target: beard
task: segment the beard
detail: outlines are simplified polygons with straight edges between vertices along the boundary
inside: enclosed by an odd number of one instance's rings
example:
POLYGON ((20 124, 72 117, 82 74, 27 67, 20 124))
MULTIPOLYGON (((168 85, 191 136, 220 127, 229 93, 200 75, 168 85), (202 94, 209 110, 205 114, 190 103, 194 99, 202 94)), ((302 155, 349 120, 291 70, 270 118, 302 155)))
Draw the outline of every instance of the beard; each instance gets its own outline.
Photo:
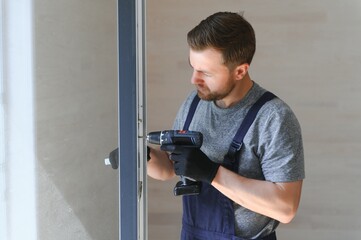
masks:
POLYGON ((230 79, 229 80, 227 84, 224 88, 217 91, 213 91, 213 93, 207 86, 203 86, 197 85, 197 93, 200 99, 207 101, 217 101, 222 99, 226 97, 232 92, 235 87, 235 82, 230 79))

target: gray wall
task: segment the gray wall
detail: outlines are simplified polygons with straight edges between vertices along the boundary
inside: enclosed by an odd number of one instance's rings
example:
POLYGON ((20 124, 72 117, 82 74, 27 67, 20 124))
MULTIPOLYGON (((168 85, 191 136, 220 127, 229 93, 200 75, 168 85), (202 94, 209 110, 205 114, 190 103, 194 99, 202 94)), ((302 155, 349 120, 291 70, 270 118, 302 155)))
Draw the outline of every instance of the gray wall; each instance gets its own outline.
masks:
MULTIPOLYGON (((177 109, 192 87, 190 83, 191 70, 188 63, 188 50, 186 44, 186 33, 201 20, 216 11, 244 11, 244 15, 255 27, 257 42, 257 50, 250 72, 252 79, 276 94, 290 105, 297 115, 302 127, 305 147, 306 175, 299 213, 290 225, 281 225, 278 231, 279 239, 358 239, 361 235, 361 183, 360 178, 361 160, 361 137, 361 95, 361 49, 358 45, 361 41, 361 2, 357 0, 308 0, 300 1, 278 0, 228 0, 224 1, 212 0, 158 0, 148 2, 148 114, 148 130, 165 129, 171 127, 177 109)), ((150 240, 178 240, 181 209, 180 200, 172 196, 173 183, 166 183, 149 180, 149 204, 150 240)))
POLYGON ((74 1, 70 0, 60 1, 35 0, 34 7, 35 68, 36 90, 36 126, 38 167, 37 171, 38 195, 38 239, 44 240, 87 239, 118 239, 118 182, 117 171, 105 166, 103 161, 110 151, 117 146, 117 71, 116 0, 93 1, 81 0, 74 1))

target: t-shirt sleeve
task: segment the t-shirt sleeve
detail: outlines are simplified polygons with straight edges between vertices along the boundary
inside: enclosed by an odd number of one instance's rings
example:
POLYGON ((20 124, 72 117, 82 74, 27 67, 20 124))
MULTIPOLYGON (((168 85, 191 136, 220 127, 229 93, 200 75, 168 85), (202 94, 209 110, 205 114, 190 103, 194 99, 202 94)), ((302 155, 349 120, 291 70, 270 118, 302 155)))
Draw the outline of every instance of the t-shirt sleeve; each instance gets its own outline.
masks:
POLYGON ((261 165, 265 179, 274 182, 288 182, 300 180, 305 178, 304 156, 301 129, 300 125, 295 115, 289 107, 285 107, 280 109, 276 108, 269 112, 269 116, 263 127, 262 132, 261 130, 260 145, 261 165))

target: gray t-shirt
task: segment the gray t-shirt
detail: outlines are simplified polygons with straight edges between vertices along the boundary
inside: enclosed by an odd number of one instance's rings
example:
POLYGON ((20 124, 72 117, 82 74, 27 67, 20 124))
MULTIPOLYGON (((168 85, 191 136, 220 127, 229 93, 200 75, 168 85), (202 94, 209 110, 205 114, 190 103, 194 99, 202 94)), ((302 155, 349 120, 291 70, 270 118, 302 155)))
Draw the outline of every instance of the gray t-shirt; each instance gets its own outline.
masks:
MULTIPOLYGON (((246 135, 239 156, 239 174, 245 177, 253 179, 264 180, 272 182, 290 182, 300 180, 305 177, 304 168, 304 160, 302 139, 300 126, 294 114, 288 105, 278 98, 275 98, 267 103, 262 107, 246 135)), ((223 109, 218 107, 211 101, 200 101, 189 128, 191 130, 202 132, 204 138, 201 150, 213 161, 218 163, 222 163, 234 136, 248 111, 252 106, 266 90, 262 88, 255 82, 252 88, 242 100, 237 104, 229 108, 223 109)), ((273 231, 279 225, 278 221, 260 214, 251 211, 235 203, 234 203, 236 230, 236 235, 245 238, 254 238, 267 235, 273 231)), ((173 126, 174 129, 182 129, 192 101, 197 91, 193 91, 188 97, 179 110, 173 126)))

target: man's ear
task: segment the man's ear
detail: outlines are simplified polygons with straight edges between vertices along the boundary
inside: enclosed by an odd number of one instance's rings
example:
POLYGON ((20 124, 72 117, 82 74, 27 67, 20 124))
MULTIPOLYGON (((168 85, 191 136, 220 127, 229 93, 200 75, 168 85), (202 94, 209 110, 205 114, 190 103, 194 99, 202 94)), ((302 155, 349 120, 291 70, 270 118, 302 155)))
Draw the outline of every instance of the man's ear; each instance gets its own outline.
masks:
POLYGON ((236 80, 242 80, 244 77, 248 72, 250 65, 248 63, 245 63, 241 64, 235 67, 234 72, 235 75, 234 76, 236 80))

